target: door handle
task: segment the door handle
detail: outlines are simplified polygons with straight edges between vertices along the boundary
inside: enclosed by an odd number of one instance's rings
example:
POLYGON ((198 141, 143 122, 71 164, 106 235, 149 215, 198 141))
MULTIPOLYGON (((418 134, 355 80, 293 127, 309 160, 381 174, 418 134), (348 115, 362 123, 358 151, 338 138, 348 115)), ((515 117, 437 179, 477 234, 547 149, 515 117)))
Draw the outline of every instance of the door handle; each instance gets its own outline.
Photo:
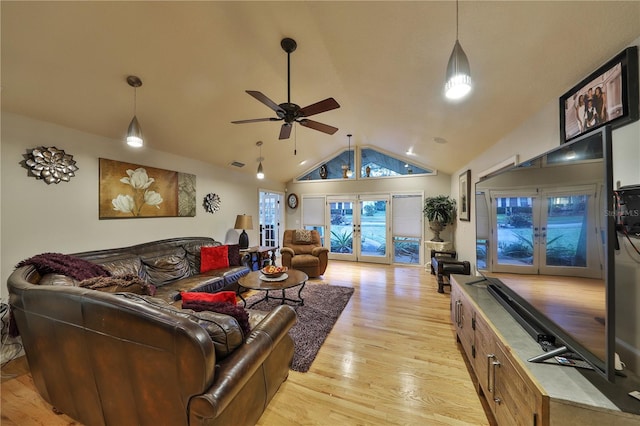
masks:
POLYGON ((491 360, 495 358, 495 354, 488 354, 487 357, 487 384, 489 392, 492 393, 493 391, 493 386, 491 382, 491 360))
POLYGON ((502 364, 500 362, 496 360, 491 363, 492 367, 493 367, 492 370, 493 386, 492 393, 495 392, 496 376, 496 367, 498 367, 502 364))

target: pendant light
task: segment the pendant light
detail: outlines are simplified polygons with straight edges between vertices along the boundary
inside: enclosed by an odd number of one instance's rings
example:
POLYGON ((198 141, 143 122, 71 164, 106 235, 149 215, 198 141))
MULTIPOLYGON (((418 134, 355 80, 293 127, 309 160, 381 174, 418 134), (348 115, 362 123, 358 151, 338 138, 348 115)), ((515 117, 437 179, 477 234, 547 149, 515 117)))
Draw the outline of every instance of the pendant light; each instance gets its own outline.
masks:
POLYGON ((445 89, 445 96, 449 99, 456 100, 464 97, 472 90, 472 82, 470 74, 470 68, 468 60, 458 40, 458 1, 456 0, 456 41, 447 66, 445 89))
POLYGON ((258 179, 264 179, 265 176, 263 171, 262 160, 264 159, 261 154, 261 148, 263 143, 262 141, 258 141, 257 143, 256 141, 256 146, 258 146, 260 150, 260 157, 258 158, 259 162, 259 165, 257 171, 257 175, 256 175, 258 179))
POLYGON ((134 88, 134 116, 128 128, 126 141, 129 146, 138 148, 143 146, 143 141, 142 132, 136 116, 137 103, 137 88, 141 86, 142 82, 139 77, 135 76, 128 76, 126 80, 128 84, 134 88))

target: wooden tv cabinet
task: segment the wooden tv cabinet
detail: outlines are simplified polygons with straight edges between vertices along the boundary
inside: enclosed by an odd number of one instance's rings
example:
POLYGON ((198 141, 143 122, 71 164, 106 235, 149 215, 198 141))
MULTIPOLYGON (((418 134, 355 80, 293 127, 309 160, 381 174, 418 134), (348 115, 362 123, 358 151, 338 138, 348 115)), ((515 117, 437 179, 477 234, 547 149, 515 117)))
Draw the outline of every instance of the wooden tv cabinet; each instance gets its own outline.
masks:
POLYGON ((530 363, 525 360, 541 353, 542 349, 505 309, 487 292, 485 281, 467 286, 467 282, 477 281, 478 277, 459 275, 451 275, 451 319, 458 340, 471 368, 472 379, 480 396, 485 398, 496 421, 500 426, 523 425, 545 426, 572 425, 599 425, 636 426, 640 424, 640 415, 622 411, 582 374, 575 368, 545 363, 530 363))

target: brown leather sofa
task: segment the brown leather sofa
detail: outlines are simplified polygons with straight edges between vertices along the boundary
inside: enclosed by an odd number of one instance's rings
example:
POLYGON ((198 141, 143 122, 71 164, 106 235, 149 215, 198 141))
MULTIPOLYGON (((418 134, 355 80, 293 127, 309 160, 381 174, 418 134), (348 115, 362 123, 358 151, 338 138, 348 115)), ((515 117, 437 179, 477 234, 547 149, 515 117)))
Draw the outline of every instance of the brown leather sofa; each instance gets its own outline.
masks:
POLYGON ((300 230, 285 230, 283 237, 283 246, 280 250, 282 265, 305 272, 310 277, 317 277, 325 273, 328 263, 328 249, 322 245, 319 233, 315 230, 308 231, 300 230))
MULTIPOLYGON (((219 246, 223 243, 207 237, 184 237, 159 240, 126 247, 91 251, 71 254, 74 256, 101 265, 113 275, 133 274, 154 285, 157 289, 155 296, 169 302, 179 300, 181 291, 194 291, 215 293, 221 291, 238 291, 238 279, 250 272, 248 255, 240 258, 242 264, 200 273, 200 249, 204 246, 219 246)), ((78 286, 78 282, 67 276, 58 274, 48 274, 42 278, 41 284, 78 286)))
POLYGON ((288 330, 294 325, 297 316, 291 307, 284 305, 265 315, 251 315, 255 322, 248 337, 243 335, 236 320, 230 316, 208 312, 209 323, 219 326, 214 336, 199 322, 194 320, 195 315, 205 313, 178 309, 161 300, 128 293, 109 293, 74 286, 40 285, 41 276, 32 265, 18 267, 8 278, 9 301, 24 348, 35 386, 42 397, 57 410, 87 425, 254 425, 288 374, 294 349, 288 330), (234 349, 219 356, 216 338, 228 343, 236 338, 234 349))

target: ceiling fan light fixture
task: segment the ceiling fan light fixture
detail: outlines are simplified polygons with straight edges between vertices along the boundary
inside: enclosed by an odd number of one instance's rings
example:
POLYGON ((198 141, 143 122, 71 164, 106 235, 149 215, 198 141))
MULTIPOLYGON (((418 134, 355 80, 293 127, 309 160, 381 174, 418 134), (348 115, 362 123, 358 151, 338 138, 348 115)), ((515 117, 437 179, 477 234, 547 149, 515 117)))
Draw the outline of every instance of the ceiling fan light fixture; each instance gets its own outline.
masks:
POLYGON ((278 104, 259 91, 251 90, 245 91, 251 96, 271 109, 276 115, 276 117, 272 117, 232 121, 233 124, 240 124, 270 121, 283 121, 280 132, 279 139, 289 139, 294 122, 306 127, 328 134, 333 135, 339 128, 308 119, 308 117, 341 107, 334 98, 328 98, 310 105, 303 107, 291 102, 291 53, 297 49, 297 43, 292 38, 284 38, 281 42, 281 46, 287 55, 287 102, 278 104))
POLYGON ((137 119, 137 88, 141 86, 142 82, 140 78, 136 76, 128 76, 126 80, 129 85, 134 88, 134 116, 130 123, 127 131, 127 135, 126 140, 128 145, 132 147, 139 148, 143 146, 144 142, 141 128, 137 119))
POLYGON ((446 71, 445 94, 446 98, 453 100, 464 98, 472 89, 472 82, 469 63, 468 59, 458 39, 458 1, 456 1, 456 39, 453 50, 450 56, 446 71))

